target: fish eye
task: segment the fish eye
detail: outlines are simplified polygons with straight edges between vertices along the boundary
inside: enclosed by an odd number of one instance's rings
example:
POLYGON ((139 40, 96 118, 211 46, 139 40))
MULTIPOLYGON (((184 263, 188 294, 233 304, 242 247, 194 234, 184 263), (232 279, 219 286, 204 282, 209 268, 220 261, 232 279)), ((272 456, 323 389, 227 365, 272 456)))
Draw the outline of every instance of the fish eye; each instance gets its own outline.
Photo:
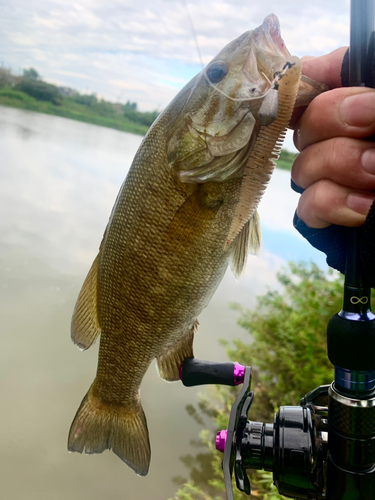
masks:
POLYGON ((206 71, 206 74, 211 83, 217 83, 221 81, 226 75, 228 71, 228 68, 225 62, 216 62, 209 66, 206 71))

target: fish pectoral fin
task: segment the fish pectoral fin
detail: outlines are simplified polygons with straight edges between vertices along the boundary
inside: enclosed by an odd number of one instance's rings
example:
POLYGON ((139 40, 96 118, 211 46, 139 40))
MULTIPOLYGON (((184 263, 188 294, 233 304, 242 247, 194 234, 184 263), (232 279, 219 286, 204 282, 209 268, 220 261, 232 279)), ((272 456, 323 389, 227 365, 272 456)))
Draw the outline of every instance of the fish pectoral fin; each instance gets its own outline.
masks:
POLYGON ((69 431, 68 446, 69 451, 89 454, 100 453, 106 449, 110 449, 139 475, 144 476, 148 474, 151 453, 146 418, 141 405, 139 397, 130 405, 126 407, 107 405, 96 398, 93 393, 94 383, 84 398, 77 412, 69 431))
POLYGON ((233 248, 231 258, 231 268, 235 277, 239 281, 242 277, 246 267, 247 257, 249 252, 256 254, 259 252, 261 245, 261 234, 260 219, 256 210, 252 216, 248 221, 233 242, 233 248))
POLYGON ((157 369, 160 376, 163 379, 170 382, 179 380, 180 367, 184 360, 189 358, 193 358, 193 343, 194 335, 197 330, 199 322, 195 320, 194 324, 186 334, 182 338, 179 342, 161 356, 157 358, 157 369))
POLYGON ((74 343, 82 350, 88 349, 95 341, 100 334, 101 330, 98 318, 97 307, 97 282, 99 255, 99 253, 93 263, 83 285, 78 297, 73 314, 71 325, 71 337, 74 343))
POLYGON ((196 185, 196 187, 192 193, 181 205, 175 214, 168 227, 164 235, 164 245, 168 252, 175 255, 183 255, 183 252, 190 251, 190 249, 207 231, 214 218, 215 218, 223 203, 222 199, 221 186, 217 185, 213 186, 209 190, 205 184, 196 185))

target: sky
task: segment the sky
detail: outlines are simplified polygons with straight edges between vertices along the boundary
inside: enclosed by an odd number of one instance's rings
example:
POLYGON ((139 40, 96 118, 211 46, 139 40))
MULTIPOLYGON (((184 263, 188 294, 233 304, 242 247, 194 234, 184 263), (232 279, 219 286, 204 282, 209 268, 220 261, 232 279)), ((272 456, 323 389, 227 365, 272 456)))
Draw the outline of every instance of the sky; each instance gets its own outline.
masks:
POLYGON ((205 65, 229 42, 247 30, 256 28, 269 13, 275 13, 280 19, 282 35, 290 52, 299 56, 324 54, 349 43, 349 0, 292 0, 288 1, 264 0, 260 1, 220 0, 40 0, 0 0, 0 63, 18 72, 33 66, 45 80, 58 84, 72 87, 82 92, 94 92, 111 101, 136 101, 141 110, 163 109, 183 85, 202 69, 189 17, 193 24, 203 61, 205 65))

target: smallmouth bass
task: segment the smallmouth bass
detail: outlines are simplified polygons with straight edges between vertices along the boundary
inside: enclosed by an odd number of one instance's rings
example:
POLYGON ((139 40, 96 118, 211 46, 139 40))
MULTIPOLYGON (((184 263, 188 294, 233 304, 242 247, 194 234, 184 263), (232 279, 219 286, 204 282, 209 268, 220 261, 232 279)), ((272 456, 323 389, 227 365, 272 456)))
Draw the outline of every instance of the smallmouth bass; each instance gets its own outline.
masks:
POLYGON ((113 208, 98 254, 91 267, 78 298, 72 318, 72 339, 79 348, 88 349, 100 335, 99 361, 95 380, 81 403, 70 429, 68 441, 68 450, 96 454, 110 448, 139 475, 147 475, 150 459, 150 447, 146 419, 140 401, 139 388, 151 361, 156 358, 160 376, 169 381, 179 380, 179 367, 186 358, 193 357, 193 338, 198 324, 197 317, 207 305, 223 277, 229 262, 236 276, 241 276, 249 250, 255 251, 260 245, 259 222, 256 209, 272 171, 294 106, 305 105, 327 88, 301 75, 301 62, 290 56, 281 37, 277 16, 270 14, 257 29, 245 33, 225 47, 206 68, 187 84, 154 123, 140 146, 113 208))

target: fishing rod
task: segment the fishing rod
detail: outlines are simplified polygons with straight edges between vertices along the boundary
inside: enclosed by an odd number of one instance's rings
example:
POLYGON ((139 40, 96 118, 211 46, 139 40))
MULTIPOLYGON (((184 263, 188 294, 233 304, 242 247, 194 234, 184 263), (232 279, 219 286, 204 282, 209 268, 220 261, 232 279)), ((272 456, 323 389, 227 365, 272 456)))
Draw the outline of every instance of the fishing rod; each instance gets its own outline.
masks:
MULTIPOLYGON (((228 429, 217 433, 216 448, 224 453, 223 470, 227 496, 227 500, 233 500, 232 475, 234 475, 238 489, 250 495, 251 490, 247 469, 262 469, 272 472, 274 482, 280 494, 290 498, 322 500, 375 500, 375 316, 370 309, 371 287, 366 285, 366 266, 360 263, 359 255, 361 246, 362 228, 348 229, 348 240, 342 310, 329 321, 327 329, 328 356, 335 369, 333 384, 317 387, 301 399, 299 406, 282 406, 275 415, 273 423, 253 422, 247 418, 255 395, 251 390, 251 368, 232 363, 213 363, 191 359, 186 360, 181 367, 180 378, 186 386, 205 384, 243 385, 231 410, 228 429)), ((375 55, 374 0, 351 0, 350 43, 348 61, 348 75, 343 74, 344 85, 375 87, 375 55)))

